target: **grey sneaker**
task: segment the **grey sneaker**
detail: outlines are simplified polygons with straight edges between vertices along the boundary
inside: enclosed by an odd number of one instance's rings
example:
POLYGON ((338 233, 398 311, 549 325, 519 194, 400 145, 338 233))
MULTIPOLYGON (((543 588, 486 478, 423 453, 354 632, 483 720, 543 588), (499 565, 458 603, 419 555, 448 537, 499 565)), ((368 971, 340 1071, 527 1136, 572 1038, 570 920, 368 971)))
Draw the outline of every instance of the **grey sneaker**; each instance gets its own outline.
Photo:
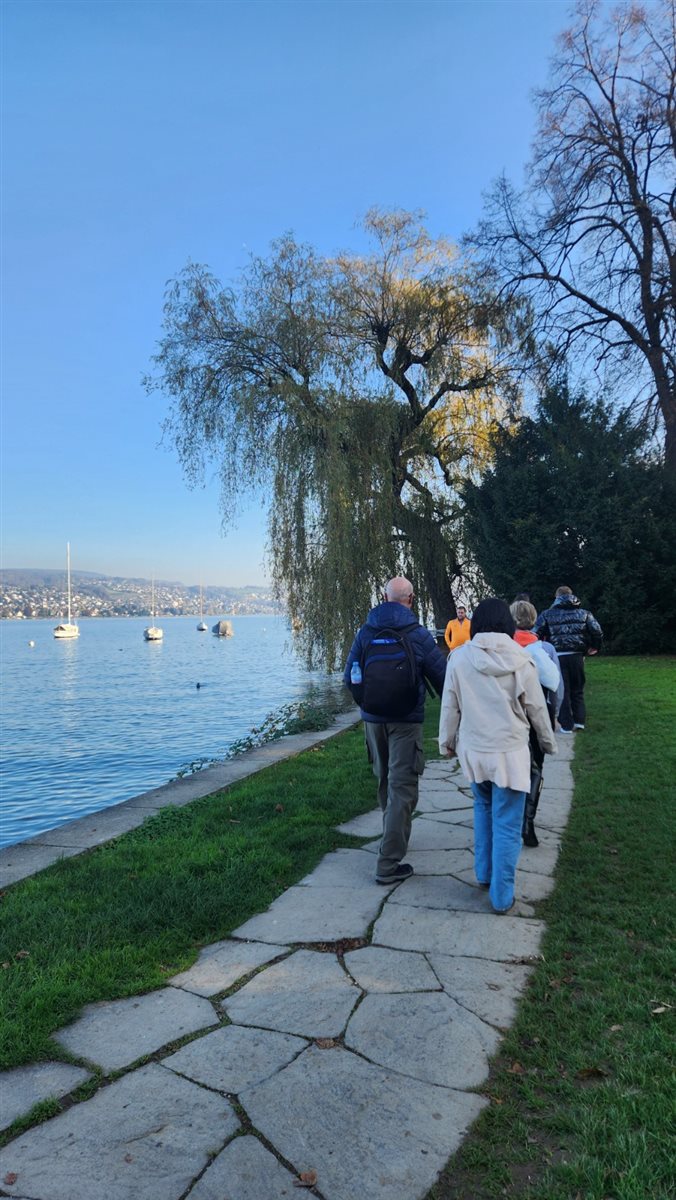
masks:
POLYGON ((390 874, 386 876, 380 875, 376 875, 376 883, 383 885, 387 885, 399 882, 408 878, 414 873, 414 868, 408 863, 399 863, 394 871, 390 874))

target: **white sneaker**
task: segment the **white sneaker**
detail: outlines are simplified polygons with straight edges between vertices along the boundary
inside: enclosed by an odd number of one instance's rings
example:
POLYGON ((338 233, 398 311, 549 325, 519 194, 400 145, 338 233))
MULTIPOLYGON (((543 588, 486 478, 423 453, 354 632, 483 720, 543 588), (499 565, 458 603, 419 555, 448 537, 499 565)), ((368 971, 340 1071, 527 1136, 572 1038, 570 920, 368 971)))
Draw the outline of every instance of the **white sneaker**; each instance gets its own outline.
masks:
POLYGON ((574 724, 573 729, 575 731, 580 730, 584 730, 586 727, 582 724, 574 724))
POLYGON ((572 734, 573 730, 565 729, 561 727, 556 731, 558 735, 559 734, 568 735, 572 734))

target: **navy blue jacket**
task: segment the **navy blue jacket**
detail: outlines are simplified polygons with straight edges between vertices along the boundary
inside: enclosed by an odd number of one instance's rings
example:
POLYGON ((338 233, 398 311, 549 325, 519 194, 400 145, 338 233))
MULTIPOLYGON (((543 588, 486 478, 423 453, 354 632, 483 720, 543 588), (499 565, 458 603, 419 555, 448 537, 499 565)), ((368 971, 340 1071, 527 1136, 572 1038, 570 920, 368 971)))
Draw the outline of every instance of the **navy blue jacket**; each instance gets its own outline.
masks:
MULTIPOLYGON (((366 622, 357 633, 348 657, 344 673, 344 684, 349 688, 352 663, 361 658, 363 649, 376 631, 388 628, 406 632, 418 665, 419 675, 418 700, 415 708, 405 717, 392 718, 398 723, 422 723, 424 719, 425 688, 424 677, 428 679, 440 696, 443 690, 446 667, 446 661, 430 632, 421 625, 408 607, 396 602, 385 602, 370 610, 366 622)), ((360 709, 362 720, 374 723, 388 723, 388 718, 370 714, 360 709)))
POLYGON ((603 638, 601 627, 591 613, 581 607, 576 597, 565 595, 556 599, 553 605, 538 616, 532 631, 538 636, 550 642, 559 654, 572 652, 584 654, 589 649, 600 649, 603 638))

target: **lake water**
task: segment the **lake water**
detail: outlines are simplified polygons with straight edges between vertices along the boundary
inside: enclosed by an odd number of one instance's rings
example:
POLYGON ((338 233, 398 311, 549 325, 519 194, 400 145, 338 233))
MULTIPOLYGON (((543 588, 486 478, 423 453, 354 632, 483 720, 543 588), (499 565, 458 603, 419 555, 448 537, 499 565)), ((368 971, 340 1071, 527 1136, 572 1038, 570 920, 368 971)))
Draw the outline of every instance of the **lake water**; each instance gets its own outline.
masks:
POLYGON ((164 641, 148 644, 142 637, 148 618, 80 619, 80 638, 63 642, 53 638, 54 621, 0 621, 2 660, 2 791, 0 797, 0 845, 10 845, 165 783, 196 758, 221 758, 234 741, 246 735, 269 713, 305 696, 312 687, 334 698, 341 690, 339 677, 307 672, 294 656, 285 619, 273 616, 231 617, 235 636, 221 640, 210 633, 216 617, 206 618, 210 632, 197 633, 195 617, 163 618, 164 641))

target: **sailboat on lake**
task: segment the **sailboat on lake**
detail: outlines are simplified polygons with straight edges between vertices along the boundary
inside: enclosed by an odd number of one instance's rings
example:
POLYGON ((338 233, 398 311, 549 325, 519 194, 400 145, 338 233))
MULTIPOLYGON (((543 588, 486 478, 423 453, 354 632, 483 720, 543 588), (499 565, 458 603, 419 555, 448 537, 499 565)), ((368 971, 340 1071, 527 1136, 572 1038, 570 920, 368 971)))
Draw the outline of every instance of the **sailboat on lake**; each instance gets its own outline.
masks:
POLYGON ((145 640, 155 642, 163 640, 163 629, 154 625, 155 617, 155 605, 154 578, 151 583, 151 625, 146 628, 143 635, 145 640))
POLYGON ((207 625, 204 621, 203 616, 203 591, 202 584, 200 584, 200 621, 196 628, 199 632, 203 632, 207 631, 207 625))
POLYGON ((79 637, 79 628, 77 624, 71 622, 71 581, 70 558, 70 543, 67 543, 67 622, 61 623, 54 628, 53 634, 56 639, 73 639, 79 637))

